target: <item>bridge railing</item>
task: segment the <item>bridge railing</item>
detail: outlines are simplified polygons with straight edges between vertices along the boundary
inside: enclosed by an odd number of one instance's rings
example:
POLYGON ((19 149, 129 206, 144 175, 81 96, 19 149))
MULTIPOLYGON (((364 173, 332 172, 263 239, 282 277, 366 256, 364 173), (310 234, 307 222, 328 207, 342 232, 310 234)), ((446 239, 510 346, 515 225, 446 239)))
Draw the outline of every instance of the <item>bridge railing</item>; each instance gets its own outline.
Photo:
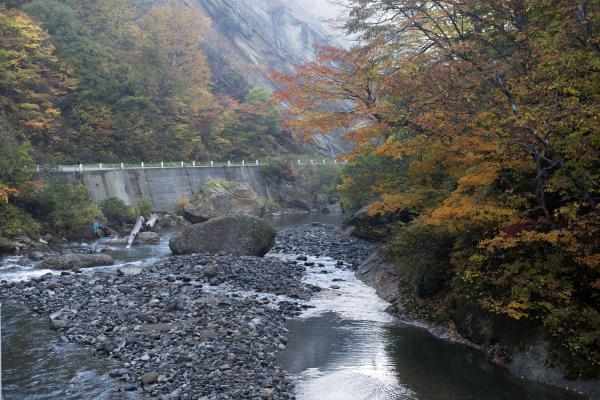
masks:
MULTIPOLYGON (((250 160, 251 161, 244 160, 240 161, 234 161, 218 162, 214 161, 202 162, 191 161, 165 162, 114 163, 77 164, 75 165, 60 165, 50 168, 60 172, 77 172, 107 170, 124 170, 178 168, 212 168, 235 167, 258 167, 268 165, 270 161, 250 160)), ((300 166, 344 165, 348 163, 347 159, 300 158, 301 159, 293 159, 285 160, 284 162, 300 166)), ((39 172, 42 167, 38 164, 35 169, 39 172)))

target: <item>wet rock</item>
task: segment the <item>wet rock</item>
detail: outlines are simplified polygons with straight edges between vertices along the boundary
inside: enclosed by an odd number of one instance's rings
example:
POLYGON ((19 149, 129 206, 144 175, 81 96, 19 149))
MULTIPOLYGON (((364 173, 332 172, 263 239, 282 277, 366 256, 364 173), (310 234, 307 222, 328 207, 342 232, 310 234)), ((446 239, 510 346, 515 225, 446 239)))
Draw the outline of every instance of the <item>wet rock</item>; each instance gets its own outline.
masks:
POLYGON ((5 254, 11 254, 17 252, 19 249, 17 242, 8 239, 3 237, 0 237, 0 255, 5 254))
POLYGON ((122 266, 117 269, 118 274, 124 276, 138 276, 142 274, 144 270, 140 267, 134 265, 128 264, 123 266, 122 266))
POLYGON ((139 378, 142 385, 147 385, 152 384, 158 381, 160 374, 156 372, 150 372, 143 375, 139 378))
POLYGON ((215 264, 210 264, 212 265, 208 265, 202 268, 202 271, 205 276, 209 278, 213 278, 217 276, 218 272, 217 267, 215 264))
POLYGON ((324 214, 341 214, 343 211, 341 205, 336 203, 337 204, 331 204, 324 207, 321 211, 324 214))
POLYGON ((104 342, 102 349, 107 353, 111 353, 115 351, 117 348, 116 344, 112 341, 109 340, 109 341, 104 342))
POLYGON ((185 302, 182 298, 178 298, 173 300, 167 305, 166 310, 170 312, 175 311, 183 311, 185 308, 185 302))
POLYGON ((135 244, 140 244, 153 245, 160 244, 160 237, 157 233, 153 232, 140 232, 136 237, 134 243, 135 244))
POLYGON ((169 244, 173 254, 184 254, 203 253, 214 254, 223 253, 235 255, 263 256, 270 250, 273 245, 276 233, 273 227, 264 219, 248 215, 239 214, 216 218, 204 223, 194 225, 179 235, 172 237, 169 244))
POLYGON ((22 284, 0 284, 0 300, 10 299, 29 306, 37 313, 69 322, 60 331, 65 340, 97 350, 97 356, 111 358, 115 369, 108 374, 118 380, 120 391, 136 391, 133 398, 190 399, 293 399, 293 384, 277 366, 275 353, 287 345, 285 318, 295 316, 310 306, 303 302, 322 289, 304 284, 302 280, 307 268, 302 263, 276 256, 277 252, 315 256, 322 255, 345 261, 344 268, 361 263, 372 246, 355 238, 343 237, 336 228, 321 225, 281 230, 278 235, 273 256, 266 257, 195 254, 163 258, 140 274, 122 275, 111 272, 43 276, 22 284), (140 379, 148 373, 151 379, 140 379))
POLYGON ((113 370, 112 369, 109 373, 109 376, 113 378, 116 378, 121 377, 128 374, 129 371, 127 369, 123 368, 118 368, 113 370))
POLYGON ((54 256, 45 259, 41 264, 42 268, 57 270, 64 270, 84 268, 89 268, 99 266, 106 266, 114 264, 114 260, 110 255, 104 254, 64 254, 66 255, 54 256))
POLYGON ((29 259, 35 261, 39 261, 43 259, 45 254, 39 251, 33 251, 28 254, 29 259))
POLYGON ((50 328, 54 330, 59 330, 63 329, 67 327, 68 323, 66 320, 60 319, 51 319, 50 322, 50 328))

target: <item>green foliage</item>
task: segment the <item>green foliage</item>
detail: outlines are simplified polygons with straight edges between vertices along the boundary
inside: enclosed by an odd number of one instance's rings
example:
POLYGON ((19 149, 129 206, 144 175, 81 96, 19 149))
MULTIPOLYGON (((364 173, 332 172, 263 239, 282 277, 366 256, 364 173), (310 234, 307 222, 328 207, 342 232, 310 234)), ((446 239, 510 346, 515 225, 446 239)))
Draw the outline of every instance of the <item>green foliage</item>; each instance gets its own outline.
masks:
POLYGON ((279 158, 268 158, 260 167, 261 174, 265 178, 267 182, 275 184, 280 184, 284 182, 291 182, 296 180, 296 171, 292 167, 289 161, 279 158))
POLYGON ((28 182, 32 179, 34 164, 31 147, 26 143, 19 143, 16 138, 18 130, 5 119, 0 116, 0 182, 11 186, 18 187, 28 182))
POLYGON ((341 196, 344 209, 353 212, 371 203, 376 198, 377 188, 383 184, 395 186, 396 189, 403 184, 406 185, 405 177, 408 164, 408 160, 400 162, 391 157, 379 156, 368 152, 358 156, 355 160, 347 165, 342 174, 342 183, 338 186, 338 190, 341 196))
POLYGON ((57 233, 69 237, 79 234, 83 228, 90 227, 95 220, 102 219, 102 214, 99 208, 92 200, 87 188, 81 184, 73 184, 57 179, 51 181, 46 189, 30 193, 23 197, 24 209, 31 213, 40 223, 45 232, 57 233))
POLYGON ((239 185, 237 182, 225 180, 226 179, 221 179, 215 178, 217 179, 210 179, 206 181, 202 187, 202 190, 209 193, 222 189, 230 190, 234 188, 239 185))
POLYGON ((386 247, 387 252, 396 260, 399 266, 404 266, 404 270, 399 271, 399 275, 412 282, 420 297, 426 297, 436 294, 448 286, 453 273, 450 257, 453 250, 454 239, 448 230, 443 227, 424 227, 416 225, 401 225, 396 228, 396 232, 386 247))
POLYGON ((297 167, 295 174, 297 182, 307 191, 310 193, 321 193, 330 195, 334 195, 337 193, 336 188, 340 181, 339 180, 343 167, 339 165, 331 164, 315 166, 301 166, 297 167))
POLYGON ((111 197, 101 201, 99 204, 100 209, 103 215, 107 218, 110 223, 121 225, 121 224, 128 223, 132 221, 132 212, 130 208, 120 199, 115 197, 111 197))
POLYGON ((29 214, 22 209, 17 207, 12 204, 6 204, 0 203, 0 226, 2 236, 11 237, 22 235, 29 235, 39 233, 41 229, 40 224, 29 214))
POLYGON ((205 35, 211 22, 196 7, 188 7, 179 1, 156 2, 151 0, 35 0, 12 3, 23 10, 2 11, 7 17, 1 21, 7 28, 2 31, 6 38, 0 47, 0 54, 8 55, 7 63, 13 63, 9 49, 4 54, 1 47, 7 43, 22 49, 38 49, 29 56, 25 54, 18 79, 6 68, 6 77, 0 73, 0 85, 7 86, 3 102, 17 119, 35 133, 31 139, 36 150, 61 162, 148 162, 161 160, 257 159, 275 151, 288 152, 290 136, 279 128, 279 110, 271 101, 269 93, 261 89, 253 89, 216 41, 206 40, 205 35), (44 84, 29 90, 43 76, 44 84), (22 93, 32 93, 26 99, 22 93))
POLYGON ((149 218, 153 211, 153 208, 152 203, 149 198, 141 197, 143 198, 138 199, 135 204, 133 208, 133 214, 136 218, 138 216, 142 216, 147 219, 149 218))
POLYGON ((175 215, 182 216, 184 215, 184 208, 190 201, 187 197, 183 197, 177 201, 177 203, 175 207, 175 215))

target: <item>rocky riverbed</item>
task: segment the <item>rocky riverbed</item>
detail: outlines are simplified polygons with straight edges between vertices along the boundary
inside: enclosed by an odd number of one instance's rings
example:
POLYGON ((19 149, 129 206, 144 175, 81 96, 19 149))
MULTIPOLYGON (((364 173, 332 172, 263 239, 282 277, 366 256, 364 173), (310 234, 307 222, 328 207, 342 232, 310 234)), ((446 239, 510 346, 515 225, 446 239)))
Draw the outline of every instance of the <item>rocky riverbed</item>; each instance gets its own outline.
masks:
POLYGON ((23 304, 35 313, 48 318, 48 324, 65 340, 95 349, 97 356, 110 358, 117 367, 109 373, 115 381, 114 398, 209 399, 293 398, 293 384, 275 362, 275 353, 287 346, 286 318, 296 315, 310 306, 306 301, 322 288, 301 283, 307 267, 314 267, 307 256, 328 256, 338 261, 338 268, 351 268, 358 265, 373 249, 367 242, 343 236, 335 227, 316 225, 280 230, 274 248, 267 258, 195 255, 165 258, 148 268, 131 267, 112 272, 87 270, 82 273, 63 272, 59 275, 45 275, 25 282, 3 283, 0 287, 0 298, 23 304))

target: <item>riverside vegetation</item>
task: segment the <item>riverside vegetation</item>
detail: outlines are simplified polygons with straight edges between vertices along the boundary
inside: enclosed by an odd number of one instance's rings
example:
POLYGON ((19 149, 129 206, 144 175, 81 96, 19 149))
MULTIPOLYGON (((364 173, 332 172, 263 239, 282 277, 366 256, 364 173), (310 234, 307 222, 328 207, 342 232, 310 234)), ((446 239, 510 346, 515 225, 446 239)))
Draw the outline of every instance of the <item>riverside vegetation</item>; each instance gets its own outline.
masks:
POLYGON ((280 128, 278 106, 272 101, 268 92, 250 84, 217 41, 208 38, 211 21, 196 8, 188 7, 183 1, 119 0, 90 1, 56 0, 12 0, 0 2, 0 225, 4 236, 15 236, 43 231, 59 234, 74 230, 83 221, 92 221, 99 216, 98 208, 90 202, 83 187, 73 187, 33 174, 36 164, 50 165, 86 162, 126 162, 184 160, 254 159, 273 154, 286 154, 298 149, 288 132, 280 128))
POLYGON ((278 97, 290 105, 288 126, 305 135, 343 128, 356 146, 340 190, 347 209, 360 209, 383 222, 371 234, 386 239, 388 256, 396 261, 398 275, 404 278, 422 319, 447 324, 478 342, 477 329, 492 329, 492 335, 482 344, 499 346, 496 359, 510 362, 511 352, 499 338, 508 331, 517 332, 517 344, 540 334, 551 343, 547 364, 564 365, 567 378, 599 378, 600 368, 600 142, 600 3, 593 1, 457 1, 357 0, 350 3, 344 22, 346 31, 362 40, 350 50, 322 48, 318 60, 298 65, 293 74, 273 74, 281 86, 278 97), (465 330, 464 315, 475 315, 472 320, 494 320, 502 323, 465 330))
MULTIPOLYGON (((600 379, 600 135, 600 3, 582 0, 474 1, 352 0, 344 20, 346 32, 361 41, 350 49, 321 47, 318 60, 298 65, 293 73, 273 73, 279 89, 274 101, 267 92, 253 87, 207 36, 210 20, 184 1, 122 0, 16 0, 0 2, 0 234, 6 237, 47 233, 78 236, 93 220, 106 218, 121 224, 131 221, 132 211, 114 198, 95 205, 83 185, 66 184, 43 172, 34 174, 34 165, 63 162, 193 160, 260 157, 277 152, 285 154, 296 150, 290 132, 303 136, 343 129, 355 147, 336 193, 330 190, 338 178, 326 173, 322 180, 290 169, 262 167, 267 179, 278 183, 277 203, 266 208, 290 207, 308 210, 341 199, 346 211, 357 211, 363 223, 360 234, 384 240, 386 256, 394 263, 397 286, 405 298, 404 310, 417 318, 445 326, 490 349, 496 362, 509 364, 519 348, 536 341, 549 345, 544 364, 561 367, 567 379, 600 379), (320 188, 323 199, 304 193, 306 187, 320 188), (282 125, 277 100, 287 104, 282 125)), ((214 298, 196 289, 194 279, 210 284, 220 272, 206 271, 203 256, 182 256, 134 276, 64 274, 0 287, 4 295, 33 304, 41 313, 63 312, 55 326, 72 340, 99 346, 97 350, 118 358, 120 349, 134 359, 130 371, 113 371, 129 390, 178 395, 179 383, 193 380, 166 367, 149 340, 164 340, 183 365, 189 361, 186 346, 206 361, 195 372, 210 384, 206 389, 184 388, 193 396, 224 390, 243 368, 220 361, 236 351, 247 355, 266 386, 253 386, 249 377, 238 396, 289 395, 290 386, 273 364, 272 354, 285 337, 281 315, 257 305, 257 297, 247 300, 214 298), (143 332, 129 340, 132 326, 184 319, 191 308, 192 317, 206 320, 205 327, 181 325, 180 332, 143 332), (229 339, 249 333, 263 339, 256 350, 250 341, 230 342, 215 355, 199 344, 173 338, 195 333, 211 344, 216 335, 229 339), (71 291, 83 299, 76 307, 94 306, 75 313, 62 309, 71 291), (253 320, 266 316, 274 333, 267 336, 253 320), (108 295, 127 310, 114 321, 108 295), (137 359, 157 367, 142 377, 137 359), (89 325, 98 335, 79 332, 89 325)), ((272 283, 271 292, 301 297, 309 294, 297 282, 302 269, 293 263, 277 263, 278 278, 258 260, 213 258, 219 269, 243 289, 260 289, 272 283)), ((142 200, 133 213, 149 213, 149 204, 142 200)), ((292 316, 300 307, 294 303, 280 313, 292 316)), ((324 240, 309 244, 313 252, 324 240)))

